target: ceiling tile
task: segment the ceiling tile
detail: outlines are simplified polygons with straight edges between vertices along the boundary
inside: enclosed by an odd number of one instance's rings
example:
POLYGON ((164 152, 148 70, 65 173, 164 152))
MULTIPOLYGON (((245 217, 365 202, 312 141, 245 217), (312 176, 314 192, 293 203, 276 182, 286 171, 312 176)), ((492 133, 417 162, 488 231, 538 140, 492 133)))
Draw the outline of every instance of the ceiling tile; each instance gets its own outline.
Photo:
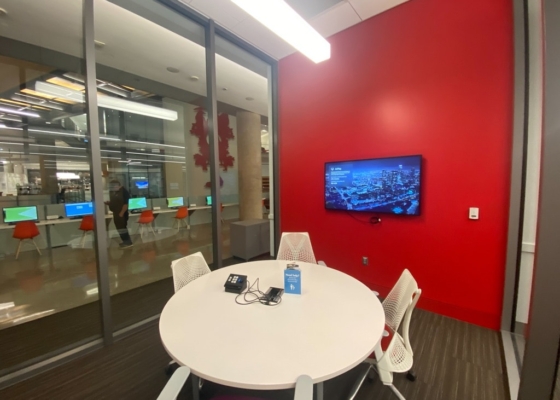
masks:
POLYGON ((327 10, 309 21, 310 23, 322 36, 327 37, 332 35, 360 22, 362 21, 359 16, 348 2, 342 2, 327 10))
POLYGON ((335 5, 344 1, 345 0, 286 0, 287 3, 300 15, 307 20, 314 17, 335 5))
POLYGON ((376 1, 368 0, 348 0, 363 21, 364 20, 381 13, 387 10, 403 3, 407 2, 409 0, 374 0, 376 1))
POLYGON ((259 22, 251 18, 243 22, 232 28, 232 32, 234 33, 276 59, 282 58, 296 51, 294 48, 267 28, 259 22))
POLYGON ((196 9, 196 10, 214 20, 221 25, 228 28, 231 28, 246 19, 251 17, 249 15, 230 0, 191 0, 189 6, 196 9))

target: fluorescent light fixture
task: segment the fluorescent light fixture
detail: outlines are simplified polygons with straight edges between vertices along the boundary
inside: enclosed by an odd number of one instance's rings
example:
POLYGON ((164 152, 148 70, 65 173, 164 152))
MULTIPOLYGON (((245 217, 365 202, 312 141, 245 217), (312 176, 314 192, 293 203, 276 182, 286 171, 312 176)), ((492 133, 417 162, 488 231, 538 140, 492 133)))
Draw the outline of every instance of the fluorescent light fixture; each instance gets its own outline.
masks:
POLYGON ((21 146, 25 145, 23 143, 9 142, 0 142, 0 145, 16 145, 21 146))
POLYGON ((176 158, 185 159, 185 157, 183 156, 179 156, 162 154, 146 153, 142 153, 126 151, 126 155, 127 154, 144 155, 149 157, 158 156, 156 157, 161 157, 176 158))
POLYGON ((0 303, 0 310, 2 310, 12 308, 15 306, 14 302, 9 302, 7 303, 0 303))
MULTIPOLYGON (((109 96, 98 96, 98 106, 111 109, 162 119, 174 121, 179 117, 176 111, 135 102, 109 96)), ((82 92, 68 88, 39 81, 35 83, 35 90, 38 92, 81 103, 85 103, 85 96, 82 92)))
POLYGON ((13 319, 11 322, 14 325, 20 322, 27 321, 25 320, 35 319, 41 316, 45 316, 45 315, 53 313, 55 310, 53 309, 35 313, 25 316, 13 319))
POLYGON ((7 107, 1 106, 0 107, 0 112, 5 112, 7 113, 19 115, 26 116, 34 118, 40 118, 40 115, 34 112, 23 111, 7 107))
POLYGON ((56 173, 58 179, 80 179, 80 178, 77 174, 73 173, 59 172, 56 173))
POLYGON ((250 15, 292 46, 316 63, 321 62, 330 58, 330 45, 328 41, 320 35, 317 31, 283 0, 231 0, 237 5, 250 15))
POLYGON ((61 158, 66 157, 86 158, 88 157, 86 156, 77 155, 61 154, 43 153, 30 152, 29 154, 32 155, 52 156, 56 156, 61 158))
POLYGON ((131 140, 125 140, 126 142, 131 143, 143 144, 147 145, 151 145, 161 147, 167 147, 183 149, 186 147, 182 146, 172 145, 158 143, 150 142, 139 141, 131 140))

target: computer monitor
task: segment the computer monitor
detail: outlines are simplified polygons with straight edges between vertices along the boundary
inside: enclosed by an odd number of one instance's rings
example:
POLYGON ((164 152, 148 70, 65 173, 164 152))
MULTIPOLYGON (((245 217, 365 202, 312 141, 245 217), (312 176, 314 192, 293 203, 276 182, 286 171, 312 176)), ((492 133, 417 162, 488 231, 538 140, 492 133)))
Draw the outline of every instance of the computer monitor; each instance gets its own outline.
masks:
POLYGON ((93 202, 84 202, 82 203, 65 203, 65 209, 66 217, 71 219, 74 218, 80 218, 89 215, 93 215, 93 202))
POLYGON ((167 198, 167 203, 169 208, 178 207, 184 206, 184 198, 182 197, 175 197, 171 198, 167 198))
POLYGON ((212 206, 212 196, 206 196, 206 205, 210 206, 211 204, 212 206))
POLYGON ((147 202, 145 197, 140 197, 138 198, 130 198, 128 204, 128 210, 132 211, 137 210, 144 209, 142 208, 147 208, 147 202))
POLYGON ((37 206, 27 206, 23 207, 11 207, 3 209, 3 217, 5 223, 13 224, 18 222, 27 221, 34 221, 38 220, 38 213, 37 206))

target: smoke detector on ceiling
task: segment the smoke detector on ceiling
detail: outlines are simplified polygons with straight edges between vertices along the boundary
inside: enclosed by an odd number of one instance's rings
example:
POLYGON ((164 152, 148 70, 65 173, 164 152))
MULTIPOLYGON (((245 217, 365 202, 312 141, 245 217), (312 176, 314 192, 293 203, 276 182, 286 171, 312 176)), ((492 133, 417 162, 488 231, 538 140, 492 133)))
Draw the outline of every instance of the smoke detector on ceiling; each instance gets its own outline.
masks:
POLYGON ((192 81, 198 81, 199 79, 199 77, 194 75, 193 75, 188 78, 192 81))
POLYGON ((174 73, 178 73, 181 71, 177 68, 173 67, 168 67, 166 68, 168 72, 174 73))
POLYGON ((102 42, 98 40, 94 40, 95 46, 97 49, 101 49, 101 48, 105 47, 106 43, 102 42))

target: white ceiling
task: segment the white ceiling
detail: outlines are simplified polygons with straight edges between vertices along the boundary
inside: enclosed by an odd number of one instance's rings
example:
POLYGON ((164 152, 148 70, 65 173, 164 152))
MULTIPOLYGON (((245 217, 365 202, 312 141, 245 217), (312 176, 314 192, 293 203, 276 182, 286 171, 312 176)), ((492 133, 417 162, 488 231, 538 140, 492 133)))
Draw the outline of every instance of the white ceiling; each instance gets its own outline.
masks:
MULTIPOLYGON (((95 25, 96 39, 105 43, 104 47, 96 51, 97 63, 121 70, 203 96, 206 94, 205 57, 204 47, 184 37, 105 0, 95 0, 95 25), (167 66, 179 69, 178 73, 167 72, 167 66), (198 81, 190 80, 191 76, 199 77, 198 81)), ((0 8, 4 8, 9 14, 0 18, 0 35, 13 39, 79 57, 83 57, 82 34, 82 2, 78 0, 0 0, 0 8)), ((266 78, 217 54, 217 85, 228 90, 218 90, 218 100, 227 104, 264 115, 268 114, 268 84, 266 78), (246 100, 247 96, 255 100, 250 101, 246 100)), ((185 36, 193 37, 193 32, 185 29, 185 36)), ((204 32, 200 27, 200 42, 203 42, 204 32)), ((164 11, 168 17, 170 11, 161 5, 164 11)))
MULTIPOLYGON (((408 1, 407 0, 285 0, 302 16, 324 37, 328 37, 360 22, 408 1)), ((238 36, 275 58, 280 59, 295 52, 294 48, 275 35, 241 9, 230 0, 180 0, 185 4, 212 19, 238 36)))

